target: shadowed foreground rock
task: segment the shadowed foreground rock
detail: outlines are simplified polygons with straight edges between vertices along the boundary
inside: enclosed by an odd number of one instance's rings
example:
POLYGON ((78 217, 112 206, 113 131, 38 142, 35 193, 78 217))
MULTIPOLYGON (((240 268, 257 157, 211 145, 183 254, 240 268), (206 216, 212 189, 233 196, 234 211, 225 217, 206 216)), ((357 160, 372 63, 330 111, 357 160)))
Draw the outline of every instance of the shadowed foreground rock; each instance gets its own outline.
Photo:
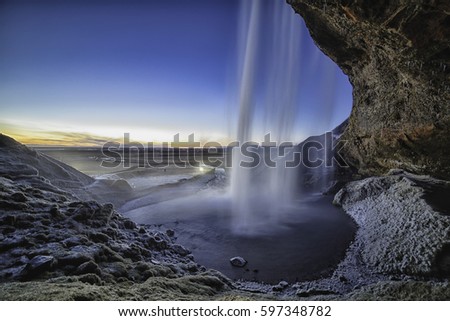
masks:
POLYGON ((450 139, 450 1, 410 1, 314 0, 288 0, 296 12, 303 17, 312 37, 320 49, 338 64, 348 76, 353 86, 353 108, 347 130, 341 139, 349 141, 345 148, 347 160, 363 174, 381 174, 392 168, 402 168, 414 173, 427 174, 446 179, 450 179, 450 155, 448 149, 450 139))

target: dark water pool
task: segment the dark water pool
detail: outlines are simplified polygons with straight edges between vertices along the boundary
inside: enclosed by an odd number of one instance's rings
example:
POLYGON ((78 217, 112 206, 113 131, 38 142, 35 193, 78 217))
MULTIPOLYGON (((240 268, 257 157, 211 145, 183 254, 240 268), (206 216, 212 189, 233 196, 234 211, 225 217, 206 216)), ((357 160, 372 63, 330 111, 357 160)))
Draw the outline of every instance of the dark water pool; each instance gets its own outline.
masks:
POLYGON ((202 193, 197 195, 159 203, 132 210, 124 214, 138 223, 159 225, 163 223, 163 227, 176 230, 177 243, 184 245, 191 250, 197 262, 207 267, 219 270, 230 278, 252 280, 274 283, 284 280, 291 282, 314 279, 329 275, 343 258, 350 243, 353 239, 356 228, 355 222, 341 210, 332 205, 330 197, 319 195, 307 195, 290 207, 288 214, 276 224, 272 222, 264 232, 251 235, 236 234, 231 223, 229 199, 225 196, 202 193), (244 268, 233 267, 228 259, 235 256, 241 256, 249 262, 244 268))

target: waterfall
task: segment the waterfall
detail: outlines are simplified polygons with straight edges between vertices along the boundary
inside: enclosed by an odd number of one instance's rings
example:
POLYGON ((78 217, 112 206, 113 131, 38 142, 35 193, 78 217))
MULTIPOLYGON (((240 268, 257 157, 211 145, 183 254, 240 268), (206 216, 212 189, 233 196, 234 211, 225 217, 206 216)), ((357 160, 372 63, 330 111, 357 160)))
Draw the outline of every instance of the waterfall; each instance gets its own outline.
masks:
MULTIPOLYGON (((293 141, 293 133, 298 115, 299 105, 298 100, 301 27, 290 6, 281 0, 271 1, 270 13, 264 11, 260 0, 247 0, 242 2, 239 32, 239 74, 238 85, 239 109, 237 127, 237 140, 241 145, 249 141, 264 142, 264 134, 270 134, 270 140, 276 143, 277 148, 271 148, 270 157, 275 163, 275 168, 263 162, 250 168, 241 166, 241 162, 249 159, 237 148, 233 148, 233 164, 231 178, 231 185, 233 226, 236 233, 249 234, 264 232, 265 228, 270 228, 279 221, 283 214, 283 209, 289 206, 294 197, 297 177, 295 168, 286 168, 285 163, 289 156, 278 156, 280 143, 293 141)), ((247 148, 261 157, 268 149, 263 146, 247 148)), ((289 154, 292 155, 292 148, 288 148, 289 154)))

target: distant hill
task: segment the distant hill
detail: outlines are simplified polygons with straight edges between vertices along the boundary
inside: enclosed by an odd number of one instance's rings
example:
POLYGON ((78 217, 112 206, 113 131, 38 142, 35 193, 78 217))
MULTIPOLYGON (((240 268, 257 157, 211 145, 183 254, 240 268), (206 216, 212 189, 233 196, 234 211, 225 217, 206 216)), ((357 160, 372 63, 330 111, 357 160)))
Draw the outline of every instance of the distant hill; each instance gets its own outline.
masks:
POLYGON ((53 185, 65 189, 79 189, 94 182, 94 179, 89 176, 84 174, 69 166, 50 157, 31 149, 8 136, 0 134, 0 176, 14 180, 30 177, 41 177, 47 179, 53 185))

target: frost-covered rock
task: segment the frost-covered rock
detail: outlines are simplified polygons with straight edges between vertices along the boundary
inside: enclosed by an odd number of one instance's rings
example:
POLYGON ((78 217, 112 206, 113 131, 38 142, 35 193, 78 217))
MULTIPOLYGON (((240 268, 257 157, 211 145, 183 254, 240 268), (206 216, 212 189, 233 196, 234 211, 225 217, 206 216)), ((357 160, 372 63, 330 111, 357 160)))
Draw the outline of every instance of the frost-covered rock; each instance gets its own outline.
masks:
POLYGON ((426 274, 437 272, 438 259, 446 245, 450 240, 450 217, 436 211, 425 199, 425 188, 429 190, 435 187, 449 187, 449 183, 431 178, 427 176, 419 176, 399 171, 393 171, 386 177, 373 177, 349 183, 337 193, 334 199, 334 204, 342 207, 356 222, 359 226, 355 242, 359 244, 362 257, 365 262, 377 272, 416 274, 426 274))

